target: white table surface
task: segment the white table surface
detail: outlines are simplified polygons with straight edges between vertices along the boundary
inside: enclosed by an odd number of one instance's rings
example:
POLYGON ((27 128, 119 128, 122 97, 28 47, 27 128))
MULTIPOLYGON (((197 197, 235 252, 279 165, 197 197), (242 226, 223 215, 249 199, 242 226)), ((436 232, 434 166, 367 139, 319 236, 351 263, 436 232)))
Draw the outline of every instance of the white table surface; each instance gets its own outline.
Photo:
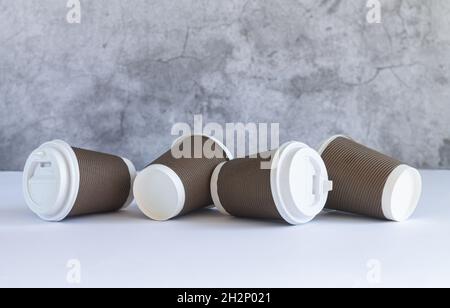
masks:
POLYGON ((411 220, 405 223, 392 223, 335 213, 323 214, 310 224, 296 227, 275 223, 238 219, 223 216, 214 210, 207 210, 165 223, 149 221, 134 207, 119 213, 78 218, 59 223, 44 223, 28 210, 22 197, 20 173, 0 173, 0 287, 243 287, 417 287, 450 286, 450 171, 424 171, 424 193, 419 209, 411 220), (74 284, 67 281, 67 262, 73 258, 80 262, 81 284, 74 284))

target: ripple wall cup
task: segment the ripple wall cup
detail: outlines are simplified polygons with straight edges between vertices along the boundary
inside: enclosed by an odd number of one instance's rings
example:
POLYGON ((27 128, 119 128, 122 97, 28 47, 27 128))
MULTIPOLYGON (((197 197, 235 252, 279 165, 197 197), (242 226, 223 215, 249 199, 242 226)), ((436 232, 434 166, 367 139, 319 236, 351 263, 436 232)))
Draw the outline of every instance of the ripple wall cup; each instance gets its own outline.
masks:
POLYGON ((307 145, 297 142, 290 142, 285 144, 278 150, 251 157, 224 162, 215 169, 211 182, 211 191, 215 205, 223 214, 246 218, 279 220, 294 225, 304 224, 315 218, 324 208, 328 194, 332 187, 324 162, 318 153, 307 145), (268 168, 263 167, 269 161, 268 168))
POLYGON ((133 201, 132 192, 132 187, 136 174, 135 166, 127 159, 112 155, 73 147, 64 141, 56 140, 42 145, 31 153, 25 165, 23 177, 23 188, 25 200, 30 209, 42 219, 48 221, 61 221, 67 218, 84 215, 118 211, 130 205, 133 201))
POLYGON ((139 208, 149 218, 159 221, 165 221, 213 205, 213 201, 209 187, 213 171, 220 163, 228 161, 232 156, 228 149, 219 141, 211 137, 200 135, 193 135, 179 138, 170 150, 157 159, 138 174, 134 186, 134 194, 139 208))
POLYGON ((325 142, 319 150, 334 184, 334 190, 330 194, 326 207, 330 209, 387 220, 400 222, 409 219, 416 209, 422 192, 422 179, 418 170, 395 159, 360 144, 346 136, 334 136, 325 142))

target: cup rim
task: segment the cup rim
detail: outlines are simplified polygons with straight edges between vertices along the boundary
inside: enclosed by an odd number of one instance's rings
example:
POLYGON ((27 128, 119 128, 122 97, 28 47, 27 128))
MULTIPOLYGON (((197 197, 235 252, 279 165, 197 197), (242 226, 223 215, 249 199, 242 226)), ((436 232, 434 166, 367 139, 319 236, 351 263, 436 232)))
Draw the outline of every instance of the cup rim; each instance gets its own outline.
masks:
POLYGON ((211 193, 213 201, 214 204, 219 211, 223 214, 229 216, 231 216, 225 209, 222 204, 220 200, 220 197, 218 191, 218 182, 221 170, 226 163, 227 162, 223 162, 216 167, 213 173, 211 180, 211 193))
POLYGON ((138 174, 135 166, 130 160, 123 157, 120 158, 123 160, 127 167, 130 175, 130 192, 126 201, 122 207, 121 210, 127 209, 134 201, 134 197, 133 190, 134 182, 138 174))
POLYGON ((318 151, 318 152, 321 156, 332 142, 339 138, 344 138, 350 140, 354 140, 348 136, 341 134, 337 134, 325 140, 319 148, 318 151))

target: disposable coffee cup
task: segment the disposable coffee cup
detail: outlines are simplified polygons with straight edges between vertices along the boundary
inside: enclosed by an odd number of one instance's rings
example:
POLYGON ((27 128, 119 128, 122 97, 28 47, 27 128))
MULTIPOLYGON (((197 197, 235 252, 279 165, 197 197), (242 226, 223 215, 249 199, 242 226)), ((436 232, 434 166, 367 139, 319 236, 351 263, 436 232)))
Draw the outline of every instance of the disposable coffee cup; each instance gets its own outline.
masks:
POLYGON ((334 183, 334 190, 330 194, 326 206, 329 209, 352 213, 381 219, 400 222, 409 219, 415 211, 419 202, 422 190, 422 179, 418 170, 388 156, 360 144, 345 136, 339 135, 331 138, 324 143, 319 151, 324 160, 331 178, 334 183))
POLYGON ((139 173, 134 184, 134 193, 139 209, 148 217, 157 221, 164 221, 213 205, 211 193, 209 188, 212 174, 217 165, 232 158, 230 151, 220 142, 212 137, 200 135, 193 135, 179 138, 170 150, 164 154, 139 173), (183 156, 174 152, 184 152, 183 156))
POLYGON ((23 188, 25 200, 30 209, 42 219, 48 221, 61 221, 69 217, 117 211, 130 205, 133 200, 131 187, 136 175, 135 167, 129 160, 116 156, 72 147, 64 141, 56 140, 44 144, 32 152, 25 165, 23 176, 23 188))
POLYGON ((254 158, 250 157, 231 161, 220 164, 214 171, 211 182, 211 191, 215 206, 224 214, 239 217, 247 218, 281 220, 293 225, 305 224, 315 218, 323 209, 327 199, 328 193, 332 188, 325 165, 319 154, 307 145, 297 142, 285 143, 279 150, 268 153, 258 155, 254 158), (269 168, 265 168, 267 156, 271 156, 269 168))

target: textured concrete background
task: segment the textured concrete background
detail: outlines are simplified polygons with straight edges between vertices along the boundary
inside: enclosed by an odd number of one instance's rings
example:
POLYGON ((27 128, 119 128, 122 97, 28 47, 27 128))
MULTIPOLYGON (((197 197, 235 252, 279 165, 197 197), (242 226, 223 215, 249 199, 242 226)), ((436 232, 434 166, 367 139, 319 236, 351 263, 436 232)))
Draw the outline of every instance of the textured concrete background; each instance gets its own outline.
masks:
POLYGON ((171 141, 170 130, 173 122, 184 121, 192 122, 193 114, 204 114, 205 121, 230 122, 281 122, 281 140, 299 139, 316 147, 324 138, 336 133, 344 133, 417 166, 435 168, 450 167, 450 0, 383 0, 383 24, 371 25, 366 22, 367 9, 365 0, 110 0, 82 1, 82 23, 75 25, 66 23, 66 0, 0 0, 0 170, 17 170, 22 168, 28 153, 42 142, 56 138, 64 139, 75 145, 116 153, 131 158, 141 167, 167 148, 171 141))

